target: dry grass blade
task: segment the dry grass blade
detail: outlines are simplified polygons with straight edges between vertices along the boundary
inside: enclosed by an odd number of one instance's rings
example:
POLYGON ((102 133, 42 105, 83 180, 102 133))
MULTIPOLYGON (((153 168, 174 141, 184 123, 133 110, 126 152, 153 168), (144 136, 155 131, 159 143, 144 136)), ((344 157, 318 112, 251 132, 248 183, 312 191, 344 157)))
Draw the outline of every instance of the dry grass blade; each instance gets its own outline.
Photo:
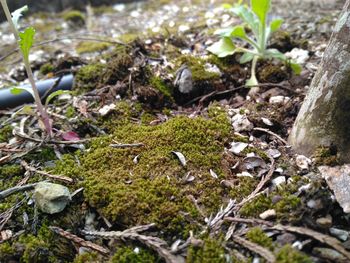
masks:
POLYGON ((283 143, 283 144, 288 145, 288 142, 281 137, 275 133, 267 129, 256 127, 257 128, 253 128, 253 130, 264 132, 271 135, 275 137, 283 143))
POLYGON ((316 240, 333 248, 343 255, 349 260, 350 260, 350 253, 343 247, 341 242, 337 239, 327 235, 318 232, 313 230, 302 227, 286 226, 281 225, 277 225, 273 227, 270 228, 272 229, 296 233, 302 235, 308 236, 316 240))
POLYGON ((232 236, 233 240, 238 244, 259 255, 265 259, 266 259, 267 262, 271 262, 272 263, 276 262, 276 259, 272 252, 267 249, 256 244, 243 238, 236 236, 232 236))
POLYGON ((82 247, 84 247, 89 248, 98 252, 102 254, 107 255, 109 252, 109 250, 103 247, 93 243, 89 241, 87 241, 81 238, 62 229, 58 227, 50 226, 49 228, 54 232, 67 239, 72 241, 82 247))
MULTIPOLYGON (((170 249, 165 241, 159 238, 151 236, 142 235, 136 232, 134 227, 134 230, 130 229, 123 231, 110 231, 106 232, 98 231, 81 231, 85 235, 94 236, 106 239, 117 239, 126 241, 129 240, 134 241, 138 241, 145 245, 151 249, 155 250, 167 263, 180 263, 184 262, 183 257, 174 255, 170 252, 170 249)), ((144 227, 135 227, 139 231, 144 229, 144 227)))

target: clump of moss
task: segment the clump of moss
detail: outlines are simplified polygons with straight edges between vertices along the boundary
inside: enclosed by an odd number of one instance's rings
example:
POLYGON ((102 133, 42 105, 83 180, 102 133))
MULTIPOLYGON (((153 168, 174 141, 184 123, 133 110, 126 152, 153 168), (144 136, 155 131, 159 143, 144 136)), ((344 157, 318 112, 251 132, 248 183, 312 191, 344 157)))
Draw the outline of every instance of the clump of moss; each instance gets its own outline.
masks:
POLYGON ((296 250, 289 245, 284 245, 279 251, 276 256, 276 262, 279 263, 296 263, 294 262, 301 263, 309 263, 313 262, 310 258, 301 252, 296 250))
POLYGON ((9 125, 8 125, 4 126, 4 127, 0 129, 0 143, 3 142, 8 142, 8 141, 10 138, 12 134, 13 127, 9 125))
POLYGON ((288 75, 286 71, 282 69, 280 65, 266 65, 259 68, 258 75, 259 79, 261 82, 278 83, 288 78, 288 75))
POLYGON ((152 76, 149 80, 150 85, 154 88, 161 92, 167 99, 173 100, 172 95, 172 88, 165 84, 165 82, 159 77, 152 76))
POLYGON ((5 177, 3 178, 10 177, 20 175, 22 174, 23 170, 21 166, 17 164, 9 165, 10 164, 6 164, 1 166, 0 167, 0 177, 5 177))
POLYGON ((137 263, 141 262, 148 263, 152 263, 161 262, 160 259, 151 252, 145 249, 141 248, 137 248, 137 250, 134 249, 130 247, 125 246, 125 247, 118 248, 117 251, 112 258, 110 262, 113 263, 137 263))
POLYGON ((73 25, 77 26, 81 26, 85 24, 85 15, 81 12, 77 10, 70 10, 72 11, 67 11, 62 14, 62 18, 66 21, 72 24, 73 25))
POLYGON ((94 263, 101 262, 101 259, 97 252, 87 252, 85 253, 84 253, 77 255, 74 259, 73 263, 94 263))
POLYGON ((138 39, 139 35, 140 34, 134 33, 126 33, 124 34, 123 34, 119 36, 119 40, 125 43, 129 43, 133 42, 138 39))
POLYGON ((225 251, 222 245, 222 241, 214 239, 208 238, 206 240, 205 238, 203 245, 199 247, 190 246, 188 250, 187 255, 186 262, 189 263, 210 263, 214 262, 219 263, 226 263, 225 251))
POLYGON ((53 67, 52 63, 48 62, 44 64, 40 67, 40 70, 39 70, 42 75, 45 75, 54 71, 54 65, 53 67))
POLYGON ((175 60, 176 64, 179 68, 182 64, 185 64, 191 69, 193 81, 206 81, 216 79, 217 79, 221 76, 218 73, 212 72, 207 71, 205 68, 206 61, 203 59, 188 55, 182 55, 175 60))
POLYGON ((321 165, 334 166, 339 165, 339 162, 338 157, 336 151, 335 151, 329 147, 318 147, 313 155, 314 157, 314 161, 316 165, 321 165))
POLYGON ((54 150, 53 147, 46 146, 39 149, 35 152, 32 152, 26 155, 25 155, 24 159, 27 161, 35 160, 35 161, 43 163, 50 161, 56 160, 57 158, 54 150))
POLYGON ((74 88, 79 92, 86 92, 95 89, 98 84, 100 78, 104 71, 106 66, 104 64, 100 63, 94 63, 87 65, 80 68, 76 74, 75 79, 75 83, 74 88))
POLYGON ((71 118, 75 117, 77 113, 76 112, 75 108, 72 106, 68 106, 66 110, 65 115, 67 118, 71 118))
POLYGON ((111 45, 110 43, 102 42, 95 42, 83 41, 85 42, 81 42, 77 45, 76 50, 78 54, 90 53, 97 52, 101 52, 108 49, 111 45))
POLYGON ((254 227, 248 231, 246 235, 248 239, 249 240, 259 245, 267 248, 271 250, 273 250, 273 243, 272 239, 268 237, 262 229, 258 227, 254 227))
POLYGON ((218 181, 210 175, 209 170, 213 169, 223 179, 227 176, 220 168, 225 141, 230 132, 230 125, 225 112, 216 110, 216 116, 209 120, 201 117, 193 119, 185 117, 177 117, 157 126, 152 126, 127 123, 116 125, 113 135, 93 140, 89 153, 80 157, 81 167, 77 169, 75 165, 59 162, 55 172, 69 175, 74 169, 75 177, 84 177, 85 196, 92 206, 97 208, 109 219, 125 226, 155 222, 165 231, 165 235, 186 235, 190 229, 194 229, 196 225, 191 225, 191 220, 198 218, 199 214, 197 209, 187 196, 191 195, 197 199, 207 213, 215 212, 223 202, 222 198, 227 194, 218 181), (144 143, 143 147, 121 149, 108 146, 112 141, 123 143, 144 143), (186 167, 182 167, 178 159, 170 152, 179 151, 184 155, 187 161, 186 167), (193 183, 187 183, 182 178, 188 173, 193 174, 196 178, 193 183), (138 162, 134 163, 136 155, 138 162))
POLYGON ((284 53, 289 51, 296 47, 296 44, 292 39, 289 33, 280 29, 272 34, 270 42, 270 48, 274 48, 284 53))

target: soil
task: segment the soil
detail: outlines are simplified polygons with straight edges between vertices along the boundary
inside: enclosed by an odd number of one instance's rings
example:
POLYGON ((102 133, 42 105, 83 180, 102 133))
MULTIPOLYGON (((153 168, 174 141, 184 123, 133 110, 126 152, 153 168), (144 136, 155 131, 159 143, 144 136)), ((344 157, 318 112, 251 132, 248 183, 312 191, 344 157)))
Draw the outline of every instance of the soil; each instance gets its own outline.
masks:
MULTIPOLYGON (((296 48, 308 51, 308 58, 301 63, 303 68, 301 75, 295 75, 287 65, 274 61, 259 61, 257 69, 260 88, 252 97, 244 85, 250 74, 250 64, 239 64, 240 54, 220 59, 208 53, 205 49, 218 38, 212 33, 218 28, 238 24, 239 20, 221 7, 221 1, 151 1, 100 7, 87 7, 86 12, 67 10, 57 14, 35 13, 23 19, 23 25, 32 25, 37 29, 36 43, 30 59, 37 80, 72 73, 75 77, 72 93, 59 96, 47 106, 54 128, 54 138, 47 138, 35 113, 35 105, 30 104, 0 111, 0 262, 320 262, 349 262, 349 218, 340 206, 318 170, 319 165, 338 165, 337 152, 330 148, 321 148, 309 159, 294 152, 287 143, 288 135, 314 74, 317 69, 342 6, 340 1, 324 2, 302 1, 274 1, 271 18, 282 17, 285 21, 281 30, 272 36, 269 46, 286 53, 296 48), (22 187, 45 180, 68 187, 72 199, 62 212, 51 215, 43 212, 35 201, 32 188, 22 187), (12 188, 19 190, 7 196, 5 190, 12 188), (193 78, 176 81, 190 72, 193 78)), ((27 77, 7 24, 1 25, 0 84, 5 87, 27 83, 27 77)))

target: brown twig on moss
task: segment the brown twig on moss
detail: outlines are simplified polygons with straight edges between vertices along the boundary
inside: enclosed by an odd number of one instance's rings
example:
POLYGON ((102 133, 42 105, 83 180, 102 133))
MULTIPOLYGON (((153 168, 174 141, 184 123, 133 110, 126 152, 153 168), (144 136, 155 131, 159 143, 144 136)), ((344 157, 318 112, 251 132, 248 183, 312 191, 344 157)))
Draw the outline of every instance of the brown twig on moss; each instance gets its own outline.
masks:
POLYGON ((17 186, 10 188, 9 188, 5 190, 0 192, 0 200, 1 200, 9 196, 18 192, 29 190, 35 189, 33 188, 38 184, 36 183, 32 183, 34 184, 29 184, 21 186, 17 186))
POLYGON ((42 175, 51 179, 61 181, 67 183, 73 183, 73 179, 65 176, 59 175, 53 175, 43 171, 40 171, 33 167, 29 165, 26 161, 22 160, 21 163, 21 164, 25 169, 26 170, 30 172, 36 173, 42 175))
POLYGON ((102 254, 105 255, 109 254, 109 250, 103 247, 89 241, 87 241, 79 237, 60 228, 55 226, 50 226, 49 229, 53 231, 55 233, 69 240, 82 247, 84 247, 89 248, 102 254))
POLYGON ((82 233, 85 235, 99 237, 105 239, 115 239, 125 241, 137 241, 156 251, 167 263, 179 263, 184 262, 183 257, 174 255, 170 251, 170 249, 165 241, 161 239, 156 237, 143 235, 138 233, 139 232, 147 230, 149 227, 153 227, 154 224, 143 226, 139 226, 129 229, 122 231, 87 231, 83 230, 82 233))
POLYGON ((279 140, 286 145, 288 145, 288 142, 281 137, 275 133, 267 129, 256 127, 257 128, 253 128, 253 130, 264 132, 269 134, 275 137, 279 140))

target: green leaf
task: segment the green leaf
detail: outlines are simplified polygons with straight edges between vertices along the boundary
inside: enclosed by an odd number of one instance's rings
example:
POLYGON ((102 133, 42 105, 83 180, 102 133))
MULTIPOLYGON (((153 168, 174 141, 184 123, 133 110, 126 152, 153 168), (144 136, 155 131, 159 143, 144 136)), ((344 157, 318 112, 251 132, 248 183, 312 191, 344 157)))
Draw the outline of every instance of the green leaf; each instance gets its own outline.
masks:
POLYGON ((269 28, 270 26, 270 32, 272 33, 278 30, 281 26, 283 22, 283 19, 276 19, 271 22, 269 28))
POLYGON ((253 75, 252 74, 251 78, 246 81, 246 86, 249 87, 253 87, 258 85, 259 84, 257 78, 253 75))
POLYGON ((241 57, 239 62, 241 63, 239 64, 244 64, 248 62, 252 61, 253 57, 254 59, 254 54, 247 52, 245 52, 241 57))
POLYGON ((223 5, 222 3, 222 8, 227 9, 231 9, 233 6, 231 4, 225 3, 223 5))
POLYGON ((296 75, 300 75, 300 74, 302 70, 302 66, 299 64, 292 62, 290 62, 290 66, 293 71, 296 75))
POLYGON ((46 107, 50 102, 50 101, 56 97, 61 95, 64 94, 70 94, 71 92, 72 91, 62 90, 58 90, 52 93, 46 98, 45 105, 46 107))
POLYGON ((25 59, 28 60, 29 58, 29 53, 34 41, 35 29, 32 27, 27 27, 24 32, 19 32, 19 38, 20 36, 19 45, 25 59))
POLYGON ((246 39, 247 36, 245 30, 243 26, 237 26, 233 27, 222 29, 217 30, 213 33, 219 35, 223 37, 235 37, 243 39, 246 39))
POLYGON ((284 61, 288 60, 287 59, 285 55, 276 49, 267 49, 265 53, 265 56, 263 57, 270 58, 274 58, 284 61))
POLYGON ((228 37, 224 37, 220 39, 220 40, 209 47, 206 49, 210 52, 218 56, 219 57, 226 57, 226 56, 234 54, 237 50, 231 39, 228 37))
POLYGON ((28 6, 26 5, 18 9, 11 13, 13 23, 14 23, 16 29, 20 28, 19 27, 19 26, 18 22, 21 17, 22 17, 24 12, 28 11, 28 6))
POLYGON ((34 94, 31 88, 27 88, 23 87, 22 88, 16 87, 12 88, 11 87, 10 92, 14 95, 18 95, 26 91, 27 92, 31 94, 34 99, 34 94))
POLYGON ((266 25, 266 21, 267 15, 268 14, 270 10, 271 2, 270 0, 251 0, 251 7, 253 11, 258 17, 263 25, 266 25))
POLYGON ((258 37, 259 33, 259 21, 257 16, 249 9, 245 6, 238 6, 231 9, 231 11, 236 15, 240 17, 252 30, 255 36, 258 37))

